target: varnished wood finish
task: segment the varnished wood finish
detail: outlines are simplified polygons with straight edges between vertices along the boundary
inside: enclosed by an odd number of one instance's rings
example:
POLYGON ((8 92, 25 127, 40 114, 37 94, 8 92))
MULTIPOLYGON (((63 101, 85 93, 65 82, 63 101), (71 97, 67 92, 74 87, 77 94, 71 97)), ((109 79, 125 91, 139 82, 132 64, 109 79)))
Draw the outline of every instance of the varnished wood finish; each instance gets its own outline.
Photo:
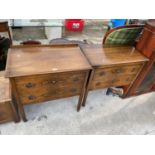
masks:
POLYGON ((9 49, 8 53, 8 57, 6 69, 6 77, 12 77, 23 76, 34 75, 51 73, 55 73, 71 71, 86 70, 91 68, 89 64, 85 58, 78 45, 38 45, 30 46, 26 45, 28 46, 15 46, 9 49))
POLYGON ((98 67, 107 66, 117 65, 119 64, 121 65, 131 63, 135 63, 147 61, 148 59, 144 56, 137 50, 133 47, 129 46, 123 47, 104 47, 103 49, 102 45, 95 45, 89 46, 91 45, 85 45, 87 46, 82 46, 83 51, 85 55, 89 61, 92 66, 94 67, 94 66, 98 67))
POLYGON ((17 122, 19 121, 19 117, 17 113, 14 105, 11 101, 10 88, 9 79, 4 78, 4 77, 3 73, 0 73, 0 123, 2 123, 12 121, 17 122))
POLYGON ((104 48, 100 45, 96 45, 98 46, 82 46, 82 49, 85 55, 92 66, 93 70, 90 75, 85 94, 82 105, 85 106, 85 104, 88 93, 89 90, 93 90, 115 86, 122 86, 131 85, 135 79, 145 63, 148 59, 132 47, 108 47, 104 48))
POLYGON ((78 45, 71 44, 73 45, 47 45, 19 46, 12 47, 9 52, 6 70, 6 76, 9 77, 12 85, 12 92, 17 100, 18 108, 23 119, 25 121, 27 120, 25 114, 23 106, 30 104, 38 103, 55 99, 79 95, 79 101, 77 107, 77 111, 79 111, 81 106, 84 95, 85 90, 89 72, 91 69, 91 67, 78 45))
POLYGON ((17 88, 20 99, 23 105, 27 104, 38 103, 51 100, 54 99, 58 99, 60 98, 73 96, 80 95, 81 90, 85 79, 86 73, 87 72, 82 71, 80 72, 74 72, 50 74, 39 75, 35 75, 26 77, 19 77, 15 78, 16 88, 17 88))

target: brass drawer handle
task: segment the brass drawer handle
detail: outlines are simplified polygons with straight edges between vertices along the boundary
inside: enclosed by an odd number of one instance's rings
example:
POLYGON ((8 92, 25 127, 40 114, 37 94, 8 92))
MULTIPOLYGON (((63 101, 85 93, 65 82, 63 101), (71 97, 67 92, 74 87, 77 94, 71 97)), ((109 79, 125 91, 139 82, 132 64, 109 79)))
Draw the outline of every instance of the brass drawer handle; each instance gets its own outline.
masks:
POLYGON ((36 97, 32 95, 31 94, 28 98, 29 100, 33 100, 37 98, 36 97))
POLYGON ((34 84, 33 84, 29 82, 29 84, 28 82, 25 86, 28 88, 30 88, 34 87, 34 84))
POLYGON ((58 82, 54 80, 50 83, 55 84, 58 82))

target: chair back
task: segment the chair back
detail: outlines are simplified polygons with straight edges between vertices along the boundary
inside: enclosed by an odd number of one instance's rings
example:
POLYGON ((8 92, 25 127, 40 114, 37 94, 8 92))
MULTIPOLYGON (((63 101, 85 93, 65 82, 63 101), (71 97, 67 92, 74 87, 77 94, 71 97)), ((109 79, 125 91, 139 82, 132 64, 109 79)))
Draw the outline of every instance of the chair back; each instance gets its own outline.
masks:
POLYGON ((119 45, 117 46, 121 45, 119 46, 126 45, 135 45, 135 43, 136 41, 143 29, 144 25, 125 25, 127 26, 122 26, 114 28, 108 31, 105 36, 103 40, 103 45, 112 45, 116 46, 119 45))

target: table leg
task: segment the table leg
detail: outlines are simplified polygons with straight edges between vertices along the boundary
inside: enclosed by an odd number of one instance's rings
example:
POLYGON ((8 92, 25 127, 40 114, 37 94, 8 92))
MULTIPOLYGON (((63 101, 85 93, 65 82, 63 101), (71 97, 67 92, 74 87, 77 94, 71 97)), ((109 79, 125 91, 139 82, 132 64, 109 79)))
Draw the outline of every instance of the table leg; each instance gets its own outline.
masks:
POLYGON ((14 95, 15 98, 16 104, 17 102, 18 112, 19 114, 25 123, 27 120, 25 113, 24 108, 20 101, 19 95, 18 95, 15 83, 14 79, 10 79, 12 88, 12 93, 11 91, 13 97, 14 95))
POLYGON ((82 106, 85 106, 87 97, 88 95, 89 90, 92 79, 94 74, 94 70, 93 69, 90 73, 86 87, 85 94, 84 92, 84 97, 82 102, 82 106))
POLYGON ((82 104, 83 99, 85 92, 86 86, 88 81, 89 73, 91 71, 87 71, 86 74, 84 82, 81 93, 80 94, 80 95, 77 107, 77 112, 79 112, 82 104))

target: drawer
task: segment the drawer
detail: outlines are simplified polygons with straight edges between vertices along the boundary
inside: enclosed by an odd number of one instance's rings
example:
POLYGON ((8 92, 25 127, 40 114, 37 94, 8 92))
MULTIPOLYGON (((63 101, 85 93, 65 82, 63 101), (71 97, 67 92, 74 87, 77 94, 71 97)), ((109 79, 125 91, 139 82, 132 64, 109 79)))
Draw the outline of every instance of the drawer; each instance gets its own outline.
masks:
POLYGON ((108 67, 95 69, 93 80, 96 80, 103 79, 101 80, 105 81, 108 79, 106 78, 110 78, 114 76, 131 75, 129 74, 133 75, 137 74, 141 68, 142 66, 142 64, 134 64, 132 65, 126 65, 120 66, 108 67))
POLYGON ((17 87, 19 93, 28 93, 34 91, 39 93, 39 90, 44 91, 49 90, 47 89, 55 88, 66 87, 74 85, 81 86, 83 84, 85 77, 85 72, 79 72, 75 73, 66 73, 52 74, 40 75, 25 77, 19 77, 15 78, 16 87, 17 87))
POLYGON ((0 123, 1 123, 14 120, 13 115, 12 109, 10 105, 10 102, 1 102, 0 105, 0 123))
POLYGON ((35 92, 33 92, 28 94, 28 93, 21 96, 20 95, 20 99, 23 105, 24 103, 24 105, 27 104, 38 103, 51 100, 56 99, 67 97, 75 96, 80 94, 81 92, 82 86, 81 88, 79 87, 74 86, 70 87, 64 87, 57 89, 59 88, 55 89, 52 89, 48 91, 44 92, 44 91, 39 92, 41 93, 35 92))
POLYGON ((92 80, 90 87, 91 90, 96 89, 111 87, 116 86, 124 86, 129 84, 135 79, 136 75, 121 75, 119 76, 115 76, 107 78, 106 77, 103 81, 102 79, 96 80, 92 80))
POLYGON ((20 97, 22 104, 30 104, 40 102, 49 101, 47 100, 57 99, 65 97, 76 96, 74 95, 79 95, 81 91, 85 80, 86 73, 85 71, 83 72, 74 72, 62 73, 52 74, 40 75, 25 77, 21 77, 15 78, 16 88, 17 86, 17 91, 20 97))

